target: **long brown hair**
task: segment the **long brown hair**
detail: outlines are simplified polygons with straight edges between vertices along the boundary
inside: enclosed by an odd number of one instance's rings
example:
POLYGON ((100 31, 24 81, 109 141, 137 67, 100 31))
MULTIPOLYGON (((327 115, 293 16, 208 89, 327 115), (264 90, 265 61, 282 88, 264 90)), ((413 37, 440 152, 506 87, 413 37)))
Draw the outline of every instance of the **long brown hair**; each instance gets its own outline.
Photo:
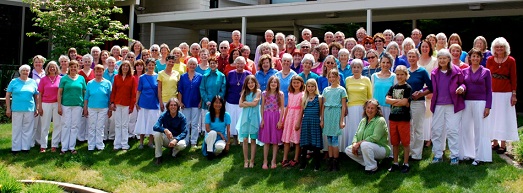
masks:
POLYGON ((126 60, 122 60, 122 64, 121 62, 119 69, 118 70, 118 75, 123 75, 123 72, 122 67, 125 65, 129 65, 129 70, 125 76, 132 76, 133 72, 132 74, 133 69, 132 71, 133 68, 130 62, 131 61, 126 60))
POLYGON ((270 94, 271 92, 270 84, 274 79, 277 83, 276 91, 275 92, 278 105, 279 105, 282 99, 281 98, 279 94, 280 88, 281 86, 280 81, 277 76, 273 76, 275 75, 271 76, 268 80, 267 86, 266 88, 266 92, 270 94))
POLYGON ((256 93, 259 88, 259 84, 254 75, 248 75, 245 79, 243 85, 241 93, 242 100, 244 101, 246 100, 246 96, 252 93, 256 93), (253 91, 248 88, 249 79, 255 82, 255 87, 253 91))
POLYGON ((290 84, 288 88, 288 92, 290 93, 294 93, 295 91, 293 86, 292 85, 292 81, 296 81, 294 80, 301 82, 302 84, 299 91, 302 92, 305 90, 305 86, 303 78, 302 78, 298 75, 294 75, 291 79, 290 84))

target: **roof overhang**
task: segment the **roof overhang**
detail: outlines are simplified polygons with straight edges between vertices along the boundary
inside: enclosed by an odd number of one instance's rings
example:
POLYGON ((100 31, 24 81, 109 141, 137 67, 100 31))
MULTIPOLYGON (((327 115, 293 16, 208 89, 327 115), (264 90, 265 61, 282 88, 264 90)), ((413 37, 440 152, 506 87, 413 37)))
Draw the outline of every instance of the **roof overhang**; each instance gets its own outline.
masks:
POLYGON ((241 28, 241 18, 246 17, 249 31, 264 31, 268 28, 274 29, 283 28, 290 29, 294 26, 302 26, 322 24, 356 23, 367 21, 367 10, 372 10, 372 22, 427 19, 463 18, 470 17, 505 16, 523 15, 523 1, 519 0, 403 0, 336 0, 320 0, 307 2, 230 7, 201 10, 194 10, 138 14, 137 23, 156 23, 157 25, 177 27, 197 30, 202 29, 230 30, 241 28))

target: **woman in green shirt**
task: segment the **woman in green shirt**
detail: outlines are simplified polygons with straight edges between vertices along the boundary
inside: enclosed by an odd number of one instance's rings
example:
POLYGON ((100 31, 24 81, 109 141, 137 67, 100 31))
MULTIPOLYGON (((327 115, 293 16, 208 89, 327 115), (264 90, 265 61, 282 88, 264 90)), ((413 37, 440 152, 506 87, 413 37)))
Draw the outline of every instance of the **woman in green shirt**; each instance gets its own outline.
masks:
POLYGON ((69 64, 69 72, 67 76, 62 77, 61 81, 60 81, 57 99, 59 104, 58 109, 58 114, 62 116, 62 121, 61 142, 62 146, 60 155, 70 150, 72 154, 76 154, 78 152, 75 149, 76 141, 80 120, 82 117, 84 99, 84 95, 86 88, 86 83, 83 77, 78 74, 79 63, 75 60, 71 60, 69 64))
POLYGON ((374 99, 365 101, 364 108, 363 118, 359 124, 358 129, 354 137, 352 145, 348 146, 345 150, 345 152, 349 157, 365 167, 366 171, 371 174, 376 172, 378 168, 376 160, 382 159, 388 157, 390 153, 390 148, 388 145, 388 137, 387 124, 383 116, 378 102, 374 99))

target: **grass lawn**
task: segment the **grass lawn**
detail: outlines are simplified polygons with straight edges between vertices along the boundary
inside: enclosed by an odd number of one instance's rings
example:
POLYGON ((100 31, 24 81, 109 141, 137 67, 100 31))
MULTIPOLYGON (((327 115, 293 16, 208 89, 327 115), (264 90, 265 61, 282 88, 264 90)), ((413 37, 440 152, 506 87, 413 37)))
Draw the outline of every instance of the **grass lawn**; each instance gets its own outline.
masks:
MULTIPOLYGON (((373 175, 364 174, 363 167, 351 160, 345 155, 341 155, 341 172, 328 172, 324 163, 321 171, 315 172, 310 168, 300 172, 297 168, 287 169, 279 168, 272 170, 261 170, 262 156, 262 148, 257 148, 256 167, 252 169, 244 169, 241 146, 232 146, 229 155, 209 161, 201 155, 201 149, 188 149, 179 153, 177 159, 170 159, 166 149, 164 153, 164 163, 158 167, 153 163, 154 150, 149 148, 138 150, 138 140, 130 141, 131 149, 125 153, 112 151, 112 144, 106 144, 106 150, 92 153, 87 151, 87 144, 77 144, 78 155, 68 154, 61 156, 57 153, 39 153, 36 147, 29 152, 16 155, 10 154, 11 140, 11 124, 2 124, 0 128, 0 172, 3 170, 16 179, 37 179, 59 181, 83 185, 112 192, 273 192, 413 192, 523 192, 523 171, 508 164, 495 154, 493 163, 472 166, 469 161, 450 167, 448 158, 441 164, 430 164, 431 158, 430 149, 424 148, 424 160, 417 162, 411 162, 411 171, 407 174, 387 172, 385 167, 380 168, 379 172, 373 175)), ((278 156, 281 162, 282 152, 278 156)))

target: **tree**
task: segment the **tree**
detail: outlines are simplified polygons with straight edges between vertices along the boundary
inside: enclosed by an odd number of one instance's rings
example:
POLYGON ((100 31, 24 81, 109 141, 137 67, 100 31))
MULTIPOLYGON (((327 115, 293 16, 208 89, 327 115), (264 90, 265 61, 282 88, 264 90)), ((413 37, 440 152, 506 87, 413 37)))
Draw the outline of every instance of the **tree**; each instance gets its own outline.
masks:
POLYGON ((60 55, 66 54, 68 49, 72 47, 76 48, 79 53, 88 53, 91 47, 105 43, 106 41, 110 41, 122 39, 129 40, 124 31, 128 29, 128 25, 124 25, 119 21, 111 20, 111 14, 121 14, 123 9, 114 6, 114 0, 23 0, 30 5, 30 9, 37 15, 33 19, 34 25, 44 30, 40 33, 34 32, 30 32, 26 34, 27 36, 40 38, 39 42, 50 42, 52 46, 51 58, 57 59, 60 55))

